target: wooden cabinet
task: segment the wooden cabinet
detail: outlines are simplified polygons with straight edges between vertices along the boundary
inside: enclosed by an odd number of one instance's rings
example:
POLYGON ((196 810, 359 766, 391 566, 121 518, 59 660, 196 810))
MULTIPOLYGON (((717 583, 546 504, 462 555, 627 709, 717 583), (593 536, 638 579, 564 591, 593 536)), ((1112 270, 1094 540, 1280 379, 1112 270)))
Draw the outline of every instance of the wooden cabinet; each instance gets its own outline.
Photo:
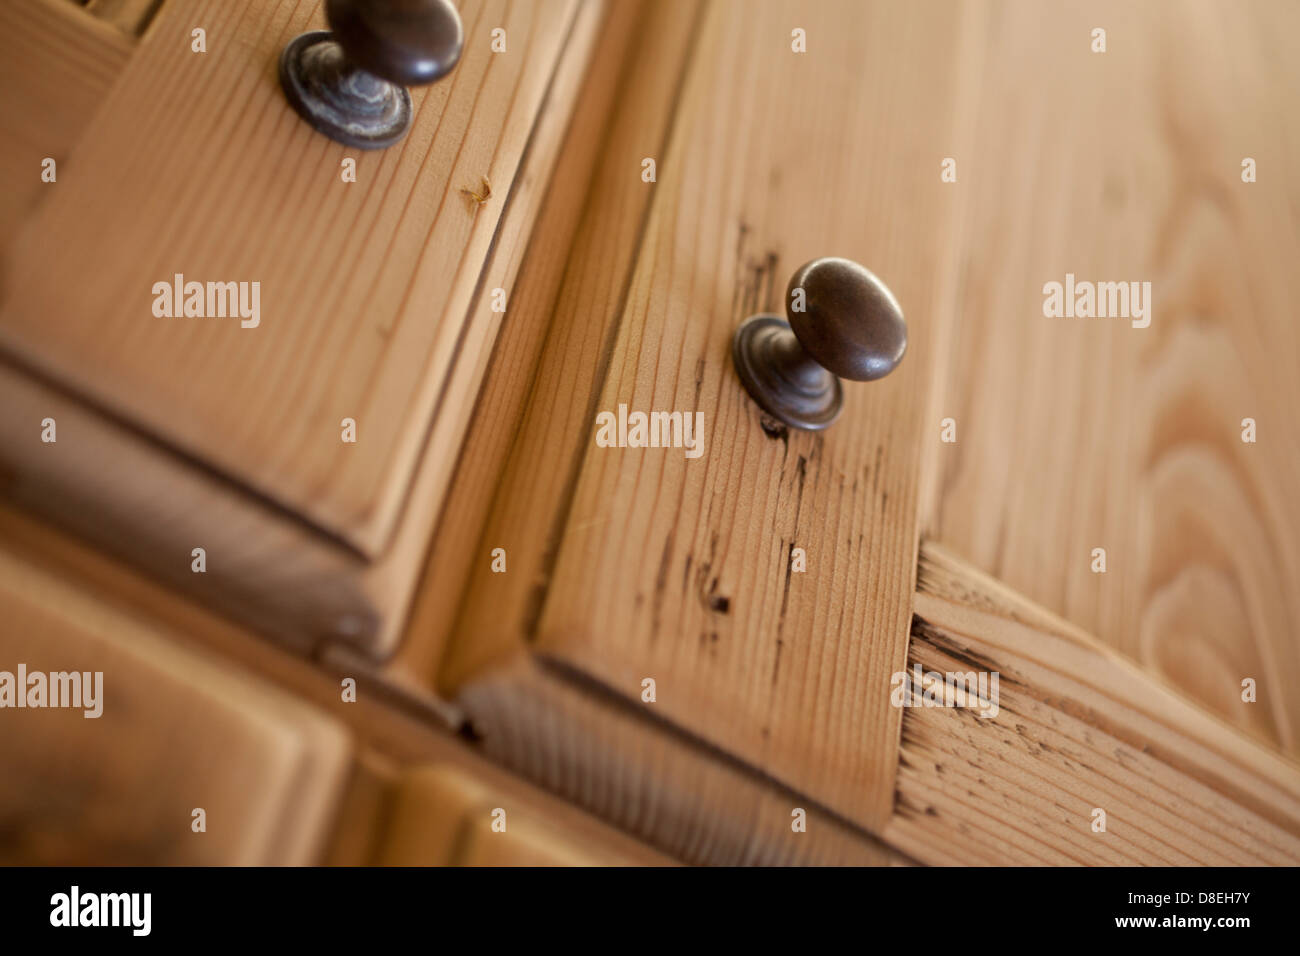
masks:
MULTIPOLYGON (((6 77, 0 172, 17 186, 0 205, 0 520, 14 577, 64 594, 70 647, 112 646, 126 687, 249 680, 263 717, 242 723, 206 691, 184 707, 191 734, 235 733, 231 759, 281 797, 284 777, 319 774, 319 810, 286 845, 244 834, 210 859, 398 863, 1293 863, 1300 854, 1300 776, 1295 755, 1296 604, 1294 399, 1288 104, 1300 77, 1276 40, 1296 27, 1293 7, 1192 2, 1177 13, 1113 3, 1084 12, 1013 2, 463 1, 464 57, 447 79, 415 92, 412 130, 391 149, 359 152, 318 134, 285 103, 274 63, 289 38, 324 24, 319 3, 164 1, 151 16, 138 5, 43 0, 0 11, 6 77), (820 433, 782 426, 757 407, 732 368, 732 333, 751 314, 783 312, 791 272, 829 254, 867 263, 901 302, 910 333, 902 365, 878 383, 847 383, 841 420, 820 433), (1150 322, 1046 316, 1043 286, 1066 277, 1151 281, 1150 322), (1000 673, 999 715, 913 706, 912 670, 1000 673), (605 447, 597 423, 640 411, 691 421, 694 447, 605 447), (120 589, 134 624, 99 631, 81 595, 120 589), (208 282, 259 298, 208 316, 208 282), (508 839, 490 825, 504 802, 521 809, 508 839), (1115 821, 1105 841, 1089 825, 1098 806, 1115 821)), ((103 813, 126 813, 134 849, 161 807, 118 809, 130 772, 119 772, 103 813)), ((84 746, 79 722, 41 724, 56 749, 84 746)), ((181 762, 163 775, 180 798, 204 773, 181 762)), ((142 736, 139 768, 164 761, 169 738, 142 736)), ((11 792, 0 805, 20 821, 35 791, 11 792)))

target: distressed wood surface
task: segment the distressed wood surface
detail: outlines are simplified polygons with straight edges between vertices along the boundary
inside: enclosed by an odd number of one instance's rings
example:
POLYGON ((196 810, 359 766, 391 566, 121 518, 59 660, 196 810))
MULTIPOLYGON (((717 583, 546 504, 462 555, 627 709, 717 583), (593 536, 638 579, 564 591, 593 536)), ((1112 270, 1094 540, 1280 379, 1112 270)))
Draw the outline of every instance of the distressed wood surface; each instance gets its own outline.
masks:
MULTIPOLYGON (((891 810, 899 715, 888 706, 888 675, 903 665, 911 599, 922 417, 932 350, 943 317, 934 312, 936 274, 950 204, 933 167, 948 142, 956 26, 944 6, 896 8, 849 3, 803 7, 720 3, 707 6, 658 173, 649 217, 626 288, 576 301, 583 320, 554 328, 482 544, 505 547, 511 562, 507 575, 476 569, 442 681, 449 693, 510 708, 510 695, 475 697, 473 687, 522 651, 555 663, 562 672, 641 707, 652 725, 663 722, 866 829, 883 825, 891 810), (856 258, 876 270, 897 293, 911 322, 910 353, 894 376, 869 386, 849 385, 844 419, 822 436, 766 430, 730 366, 729 343, 734 327, 753 311, 779 309, 787 275, 807 258, 834 253, 856 258), (621 450, 594 448, 595 413, 624 402, 637 409, 703 411, 706 453, 692 462, 679 449, 621 450), (791 53, 793 26, 805 28, 817 56, 791 53), (808 549, 808 573, 792 576, 788 565, 794 545, 808 549), (641 705, 641 680, 657 680, 658 702, 641 705), (829 83, 840 91, 833 104, 823 94, 829 83)), ((511 718, 467 707, 476 724, 501 725, 511 718)))
POLYGON ((1300 9, 1291 3, 1090 4, 1086 7, 1019 2, 963 5, 968 73, 958 133, 949 153, 958 159, 955 281, 946 305, 957 317, 927 431, 936 456, 933 494, 927 496, 927 533, 1014 588, 1141 662, 1238 727, 1292 754, 1300 752, 1300 470, 1297 298, 1300 294, 1300 232, 1295 215, 1300 65, 1288 40, 1300 27, 1300 9), (1069 273, 1088 281, 1151 281, 1154 304, 1150 327, 1138 330, 1123 318, 1046 318, 1042 286, 1069 273), (938 442, 940 419, 956 419, 956 444, 938 442), (1107 53, 1090 52, 1092 28, 1108 29, 1107 53), (1258 704, 1242 703, 1242 679, 1257 681, 1258 704), (1244 157, 1256 159, 1258 182, 1241 182, 1244 157), (1092 573, 1092 549, 1106 549, 1107 573, 1092 573), (1257 421, 1257 444, 1241 442, 1244 418, 1257 421))
POLYGON ((20 361, 373 559, 389 541, 424 441, 440 416, 466 415, 477 383, 447 394, 456 365, 478 361, 464 345, 487 346, 469 331, 484 315, 469 308, 505 204, 475 205, 460 191, 489 177, 496 195, 508 194, 578 6, 576 0, 516 4, 487 0, 464 3, 466 49, 457 69, 443 82, 414 91, 415 119, 408 136, 393 149, 361 154, 318 135, 289 108, 276 82, 276 58, 291 36, 322 23, 319 4, 272 0, 232 4, 209 1, 165 6, 78 146, 79 175, 64 180, 15 247, 0 325, 0 347, 20 361), (240 329, 238 319, 156 318, 152 286, 179 273, 198 281, 260 281, 262 324, 240 329), (489 33, 499 25, 508 31, 508 53, 492 54, 489 33), (209 52, 191 53, 190 29, 203 22, 209 52), (357 184, 340 182, 342 158, 357 159, 357 184), (340 422, 357 421, 357 443, 340 441, 340 422))
MULTIPOLYGON (((175 788, 140 806, 125 799, 132 773, 202 782, 223 815, 249 815, 260 842, 219 842, 208 861, 316 858, 331 805, 343 799, 330 862, 568 862, 646 850, 585 816, 589 812, 682 861, 703 863, 1300 864, 1300 768, 1268 749, 1300 747, 1298 618, 1300 449, 1286 418, 1300 403, 1291 308, 1296 235, 1286 183, 1296 139, 1285 119, 1300 73, 1285 44, 1297 15, 1286 5, 1084 8, 1029 4, 648 4, 466 5, 470 44, 501 19, 515 60, 465 59, 466 79, 421 93, 418 132, 392 155, 362 157, 363 200, 301 185, 304 168, 335 186, 341 149, 308 132, 277 98, 273 56, 318 6, 261 1, 189 6, 156 22, 140 51, 179 82, 152 114, 137 110, 149 87, 133 70, 106 102, 139 146, 108 157, 110 135, 72 155, 3 283, 0 486, 20 502, 99 523, 82 533, 187 586, 190 538, 232 544, 203 585, 216 607, 391 651, 431 525, 440 522, 403 646, 383 669, 337 647, 310 664, 0 507, 0 594, 17 624, 0 642, 35 667, 65 644, 109 661, 133 695, 150 681, 205 704, 178 733, 217 735, 274 797, 254 808, 205 766, 164 764, 163 739, 134 731, 127 770, 90 763, 124 829, 54 801, 61 779, 34 755, 82 746, 87 720, 0 742, 5 765, 37 768, 0 786, 0 818, 15 859, 61 861, 75 845, 190 862, 188 844, 149 845, 143 822, 175 788), (831 252, 861 259, 898 292, 912 328, 911 351, 897 374, 875 385, 848 384, 845 417, 821 437, 784 432, 763 421, 730 370, 729 334, 748 313, 776 310, 791 269, 831 252), (54 292, 39 269, 75 217, 144 201, 153 217, 113 219, 112 248, 145 250, 138 271, 176 250, 228 271, 266 260, 300 292, 268 353, 230 343, 216 330, 155 332, 127 321, 125 265, 54 292), (1154 322, 1042 317, 1042 284, 1065 276, 1154 282, 1154 322), (594 447, 594 417, 618 407, 705 412, 705 454, 594 447), (890 675, 913 663, 932 670, 999 670, 1000 714, 889 705, 890 675), (582 835, 577 844, 524 823, 508 847, 483 827, 482 810, 509 800, 582 835), (282 832, 284 773, 319 781, 313 809, 282 832), (355 462, 337 441, 342 401, 368 403, 355 462), (196 118, 165 119, 186 102, 249 155, 201 145, 196 118), (210 26, 210 61, 186 59, 192 10, 210 26), (495 200, 477 210, 457 191, 490 168, 495 200), (492 767, 456 736, 463 708, 481 751, 534 784, 492 767), (346 223, 397 237, 387 253, 347 236, 346 223), (193 168, 160 171, 164 127, 193 168), (288 376, 306 342, 331 374, 288 376), (61 442, 41 445, 36 422, 54 410, 61 442), (926 543, 914 589, 918 522, 952 548, 926 543), (367 753, 344 788, 349 736, 367 753), (342 676, 361 681, 358 704, 339 704, 342 676), (511 291, 505 320, 486 305, 496 286, 511 291), (810 54, 789 52, 792 27, 807 28, 810 54), (940 183, 938 162, 956 156, 959 182, 940 183), (1260 182, 1239 181, 1244 155, 1259 160, 1260 182), (1259 443, 1239 442, 1244 416, 1259 421, 1259 443), (1109 30, 1105 55, 1087 49, 1095 25, 1109 30), (317 258, 291 262, 295 229, 317 258), (959 442, 939 443, 939 419, 952 416, 959 442), (807 574, 789 572, 794 546, 808 550, 807 574), (1241 701, 1241 678, 1259 681, 1259 703, 1241 701), (1108 548, 1107 575, 1088 568, 1096 546, 1108 548), (506 548, 508 573, 490 572, 492 548, 506 548), (197 208, 217 223, 209 236, 187 217, 197 208), (132 163, 120 197, 101 187, 132 163), (639 180, 645 156, 657 159, 658 183, 639 180), (357 276, 376 282, 380 319, 357 276), (222 75, 224 99, 196 93, 222 75), (316 448, 312 421, 336 448, 316 448)), ((60 93, 66 108, 40 137, 67 152, 127 62, 131 43, 117 34, 60 93)), ((78 234, 54 269, 77 270, 105 253, 100 229, 78 234)), ((37 206, 25 185, 0 208, 0 240, 37 206)), ((18 37, 52 7, 44 0, 0 13, 18 37)), ((18 150, 0 149, 22 182, 39 182, 18 150)), ((114 32, 78 25, 74 46, 114 32)))
MULTIPOLYGON (((634 173, 645 155, 661 155, 699 22, 700 3, 615 4, 543 212, 527 253, 415 603, 406 639, 376 679, 380 688, 398 691, 405 704, 427 702, 453 617, 450 612, 472 571, 491 565, 491 548, 507 544, 508 573, 522 586, 544 553, 543 540, 520 550, 526 534, 547 528, 546 516, 513 499, 510 482, 498 482, 514 440, 529 434, 532 421, 549 421, 559 401, 575 398, 555 383, 576 378, 607 342, 606 318, 621 302, 653 194, 634 173), (528 525, 503 539, 496 535, 520 519, 528 525), (510 516, 485 532, 484 525, 504 508, 510 516), (522 429, 520 419, 537 402, 542 408, 522 429), (561 362, 558 380, 543 372, 561 362)), ((788 790, 697 743, 644 726, 633 710, 606 697, 596 698, 554 673, 519 660, 520 670, 507 666, 479 676, 462 700, 472 703, 487 754, 677 858, 696 863, 830 863, 876 865, 903 862, 903 858, 788 790), (806 833, 791 830, 792 810, 800 806, 808 813, 806 833), (547 742, 539 746, 535 735, 543 727, 547 742)), ((461 658, 506 650, 470 635, 456 651, 461 658)), ((508 621, 527 592, 513 593, 493 613, 508 621)), ((532 478, 552 489, 561 474, 543 467, 532 478)), ((361 664, 341 652, 330 657, 339 667, 361 664)))
MULTIPOLYGON (((912 684, 904 711, 896 810, 884 836, 892 845, 926 863, 1016 865, 1297 865, 1300 861, 1300 766, 1246 736, 1120 654, 931 544, 922 551, 909 664, 937 674, 1000 673, 995 714, 983 697, 977 707, 921 707, 921 689, 912 684), (1105 812, 1105 832, 1093 831, 1097 809, 1105 812)), ((948 678, 943 699, 954 700, 955 682, 948 678)))
MULTIPOLYGON (((488 517, 510 504, 497 483, 524 411, 535 402, 551 403, 559 396, 540 370, 559 360, 570 377, 582 369, 570 351, 574 342, 599 334, 602 315, 617 308, 633 261, 652 194, 629 169, 638 169, 641 158, 662 152, 702 5, 689 0, 674 3, 616 4, 582 97, 547 202, 527 254, 416 600, 408 633, 396 656, 374 677, 377 690, 398 691, 402 703, 428 704, 437 664, 453 621, 449 613, 473 569, 490 564, 495 531, 483 532, 488 517)), ((520 660, 521 670, 502 668, 469 689, 487 754, 675 857, 694 863, 848 863, 875 865, 900 862, 903 858, 809 804, 807 833, 793 832, 791 812, 808 801, 692 742, 648 730, 627 707, 592 697, 553 674, 520 660), (541 727, 555 727, 542 747, 533 735, 541 727), (681 793, 711 795, 698 805, 681 793), (726 813, 711 812, 725 794, 726 813)), ((517 551, 510 537, 509 575, 537 560, 542 548, 517 551)), ((473 640, 458 650, 470 654, 493 649, 473 640)), ((329 657, 339 667, 360 665, 341 652, 329 657)), ((548 470, 536 479, 554 480, 548 470)))

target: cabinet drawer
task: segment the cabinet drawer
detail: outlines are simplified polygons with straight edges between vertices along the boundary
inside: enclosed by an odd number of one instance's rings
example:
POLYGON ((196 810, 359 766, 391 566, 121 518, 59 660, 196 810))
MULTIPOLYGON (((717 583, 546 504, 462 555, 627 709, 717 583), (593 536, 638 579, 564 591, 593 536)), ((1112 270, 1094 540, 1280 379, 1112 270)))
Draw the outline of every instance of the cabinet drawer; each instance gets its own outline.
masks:
POLYGON ((211 655, 180 646, 178 635, 109 604, 56 571, 0 546, 0 698, 4 728, 0 742, 0 863, 25 865, 304 864, 318 860, 351 763, 351 743, 347 731, 324 712, 211 655))
MULTIPOLYGON (((941 334, 937 282, 951 206, 918 156, 941 155, 951 116, 956 28, 945 6, 714 4, 700 6, 678 74, 633 73, 650 87, 674 91, 661 141, 610 136, 613 173, 579 235, 477 549, 467 593, 445 657, 419 651, 436 640, 440 616, 423 595, 393 678, 408 687, 422 681, 461 703, 488 751, 688 859, 887 861, 863 832, 883 827, 891 811, 900 717, 887 698, 890 676, 905 665, 916 545, 919 474, 931 355, 941 334), (766 419, 735 376, 729 347, 736 327, 752 313, 780 311, 788 275, 802 262, 830 253, 864 261, 890 284, 907 312, 912 341, 899 371, 879 383, 848 383, 842 420, 823 433, 797 432, 766 419), (603 447, 597 443, 598 416, 621 408, 703 417, 703 449, 603 447), (822 815, 808 840, 790 826, 795 809, 822 815), (816 57, 790 51, 794 25, 816 39, 816 57), (643 156, 657 159, 657 179, 650 187, 637 176, 643 156), (804 549, 806 574, 792 564, 794 548, 804 549)), ((476 434, 494 430, 480 417, 476 434)))
POLYGON ((378 652, 391 642, 454 460, 526 241, 601 19, 600 4, 566 0, 521 4, 471 0, 462 6, 466 45, 460 63, 440 84, 413 89, 414 119, 406 139, 386 150, 367 152, 343 146, 317 133, 290 109, 276 79, 276 58, 290 37, 324 24, 319 5, 260 0, 252 4, 167 3, 152 23, 7 256, 0 336, 6 404, 3 444, 9 492, 271 632, 302 642, 336 636, 378 652), (194 548, 203 548, 207 571, 194 574, 194 548), (505 30, 505 51, 492 51, 492 32, 505 30), (206 52, 194 52, 192 33, 204 29, 206 52), (56 422, 56 445, 47 441, 46 418, 56 422))

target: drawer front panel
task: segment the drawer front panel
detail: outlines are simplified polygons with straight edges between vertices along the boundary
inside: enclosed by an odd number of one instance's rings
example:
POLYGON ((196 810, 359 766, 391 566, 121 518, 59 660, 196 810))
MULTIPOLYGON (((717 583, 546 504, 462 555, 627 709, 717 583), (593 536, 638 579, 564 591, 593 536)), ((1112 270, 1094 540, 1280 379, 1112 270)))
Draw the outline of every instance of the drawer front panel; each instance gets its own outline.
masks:
POLYGON ((373 558, 390 537, 420 451, 441 403, 459 407, 444 391, 457 363, 478 360, 461 352, 469 323, 491 322, 489 303, 470 311, 484 261, 578 5, 575 0, 520 4, 467 2, 462 10, 467 40, 461 63, 443 82, 414 91, 415 121, 405 140, 388 150, 365 154, 315 134, 288 106, 276 80, 277 54, 293 35, 324 24, 317 5, 259 0, 251 3, 168 4, 158 17, 79 145, 75 160, 11 256, 0 344, 11 356, 373 558), (480 205, 461 190, 481 191, 486 177, 496 198, 480 205), (506 29, 506 53, 492 52, 490 31, 506 29), (210 289, 229 297, 232 281, 241 297, 239 315, 210 289), (192 31, 206 30, 206 53, 193 52, 192 31), (344 182, 344 160, 355 160, 356 183, 344 182), (201 303, 190 304, 189 282, 201 283, 201 303), (355 442, 345 441, 344 419, 355 421, 355 442), (206 313, 165 317, 174 310, 206 313))
MULTIPOLYGON (((917 495, 930 362, 943 322, 935 307, 950 205, 938 172, 950 123, 957 28, 947 8, 851 4, 809 6, 710 4, 684 82, 666 152, 659 159, 650 212, 622 301, 590 322, 605 322, 607 342, 584 368, 560 354, 540 371, 537 405, 526 414, 483 546, 503 546, 511 559, 509 574, 478 573, 443 677, 447 691, 509 707, 509 695, 474 692, 515 653, 536 654, 557 666, 546 670, 595 684, 762 775, 808 795, 861 827, 882 827, 892 804, 900 713, 889 704, 890 677, 904 665, 917 535, 917 495), (752 312, 781 310, 789 273, 808 259, 834 254, 865 262, 891 285, 907 313, 913 341, 899 371, 876 384, 847 383, 843 418, 822 434, 796 432, 765 421, 732 370, 729 346, 735 327, 752 312), (702 415, 702 454, 680 448, 599 447, 598 414, 620 415, 620 409, 702 415), (817 56, 791 51, 791 27, 804 28, 817 56), (654 704, 642 697, 646 678, 657 683, 654 704), (794 570, 794 548, 805 551, 807 571, 794 570)), ((487 726, 527 731, 507 714, 473 713, 487 726)))

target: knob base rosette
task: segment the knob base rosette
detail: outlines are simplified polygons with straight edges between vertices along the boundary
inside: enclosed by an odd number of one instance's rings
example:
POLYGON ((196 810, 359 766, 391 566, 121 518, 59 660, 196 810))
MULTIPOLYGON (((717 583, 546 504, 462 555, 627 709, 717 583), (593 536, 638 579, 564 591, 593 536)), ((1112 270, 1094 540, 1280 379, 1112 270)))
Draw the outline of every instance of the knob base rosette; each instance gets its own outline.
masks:
POLYGON ((824 430, 837 419, 843 407, 843 389, 839 379, 811 359, 799 344, 788 322, 775 315, 759 314, 749 318, 737 328, 732 341, 733 364, 741 381, 755 402, 768 414, 789 426, 805 430, 824 430))
POLYGON ((320 132, 341 143, 362 149, 380 149, 395 144, 405 135, 411 124, 412 108, 410 95, 403 86, 385 80, 350 63, 331 31, 312 31, 298 36, 284 48, 279 61, 279 78, 286 97, 299 115, 320 132))

